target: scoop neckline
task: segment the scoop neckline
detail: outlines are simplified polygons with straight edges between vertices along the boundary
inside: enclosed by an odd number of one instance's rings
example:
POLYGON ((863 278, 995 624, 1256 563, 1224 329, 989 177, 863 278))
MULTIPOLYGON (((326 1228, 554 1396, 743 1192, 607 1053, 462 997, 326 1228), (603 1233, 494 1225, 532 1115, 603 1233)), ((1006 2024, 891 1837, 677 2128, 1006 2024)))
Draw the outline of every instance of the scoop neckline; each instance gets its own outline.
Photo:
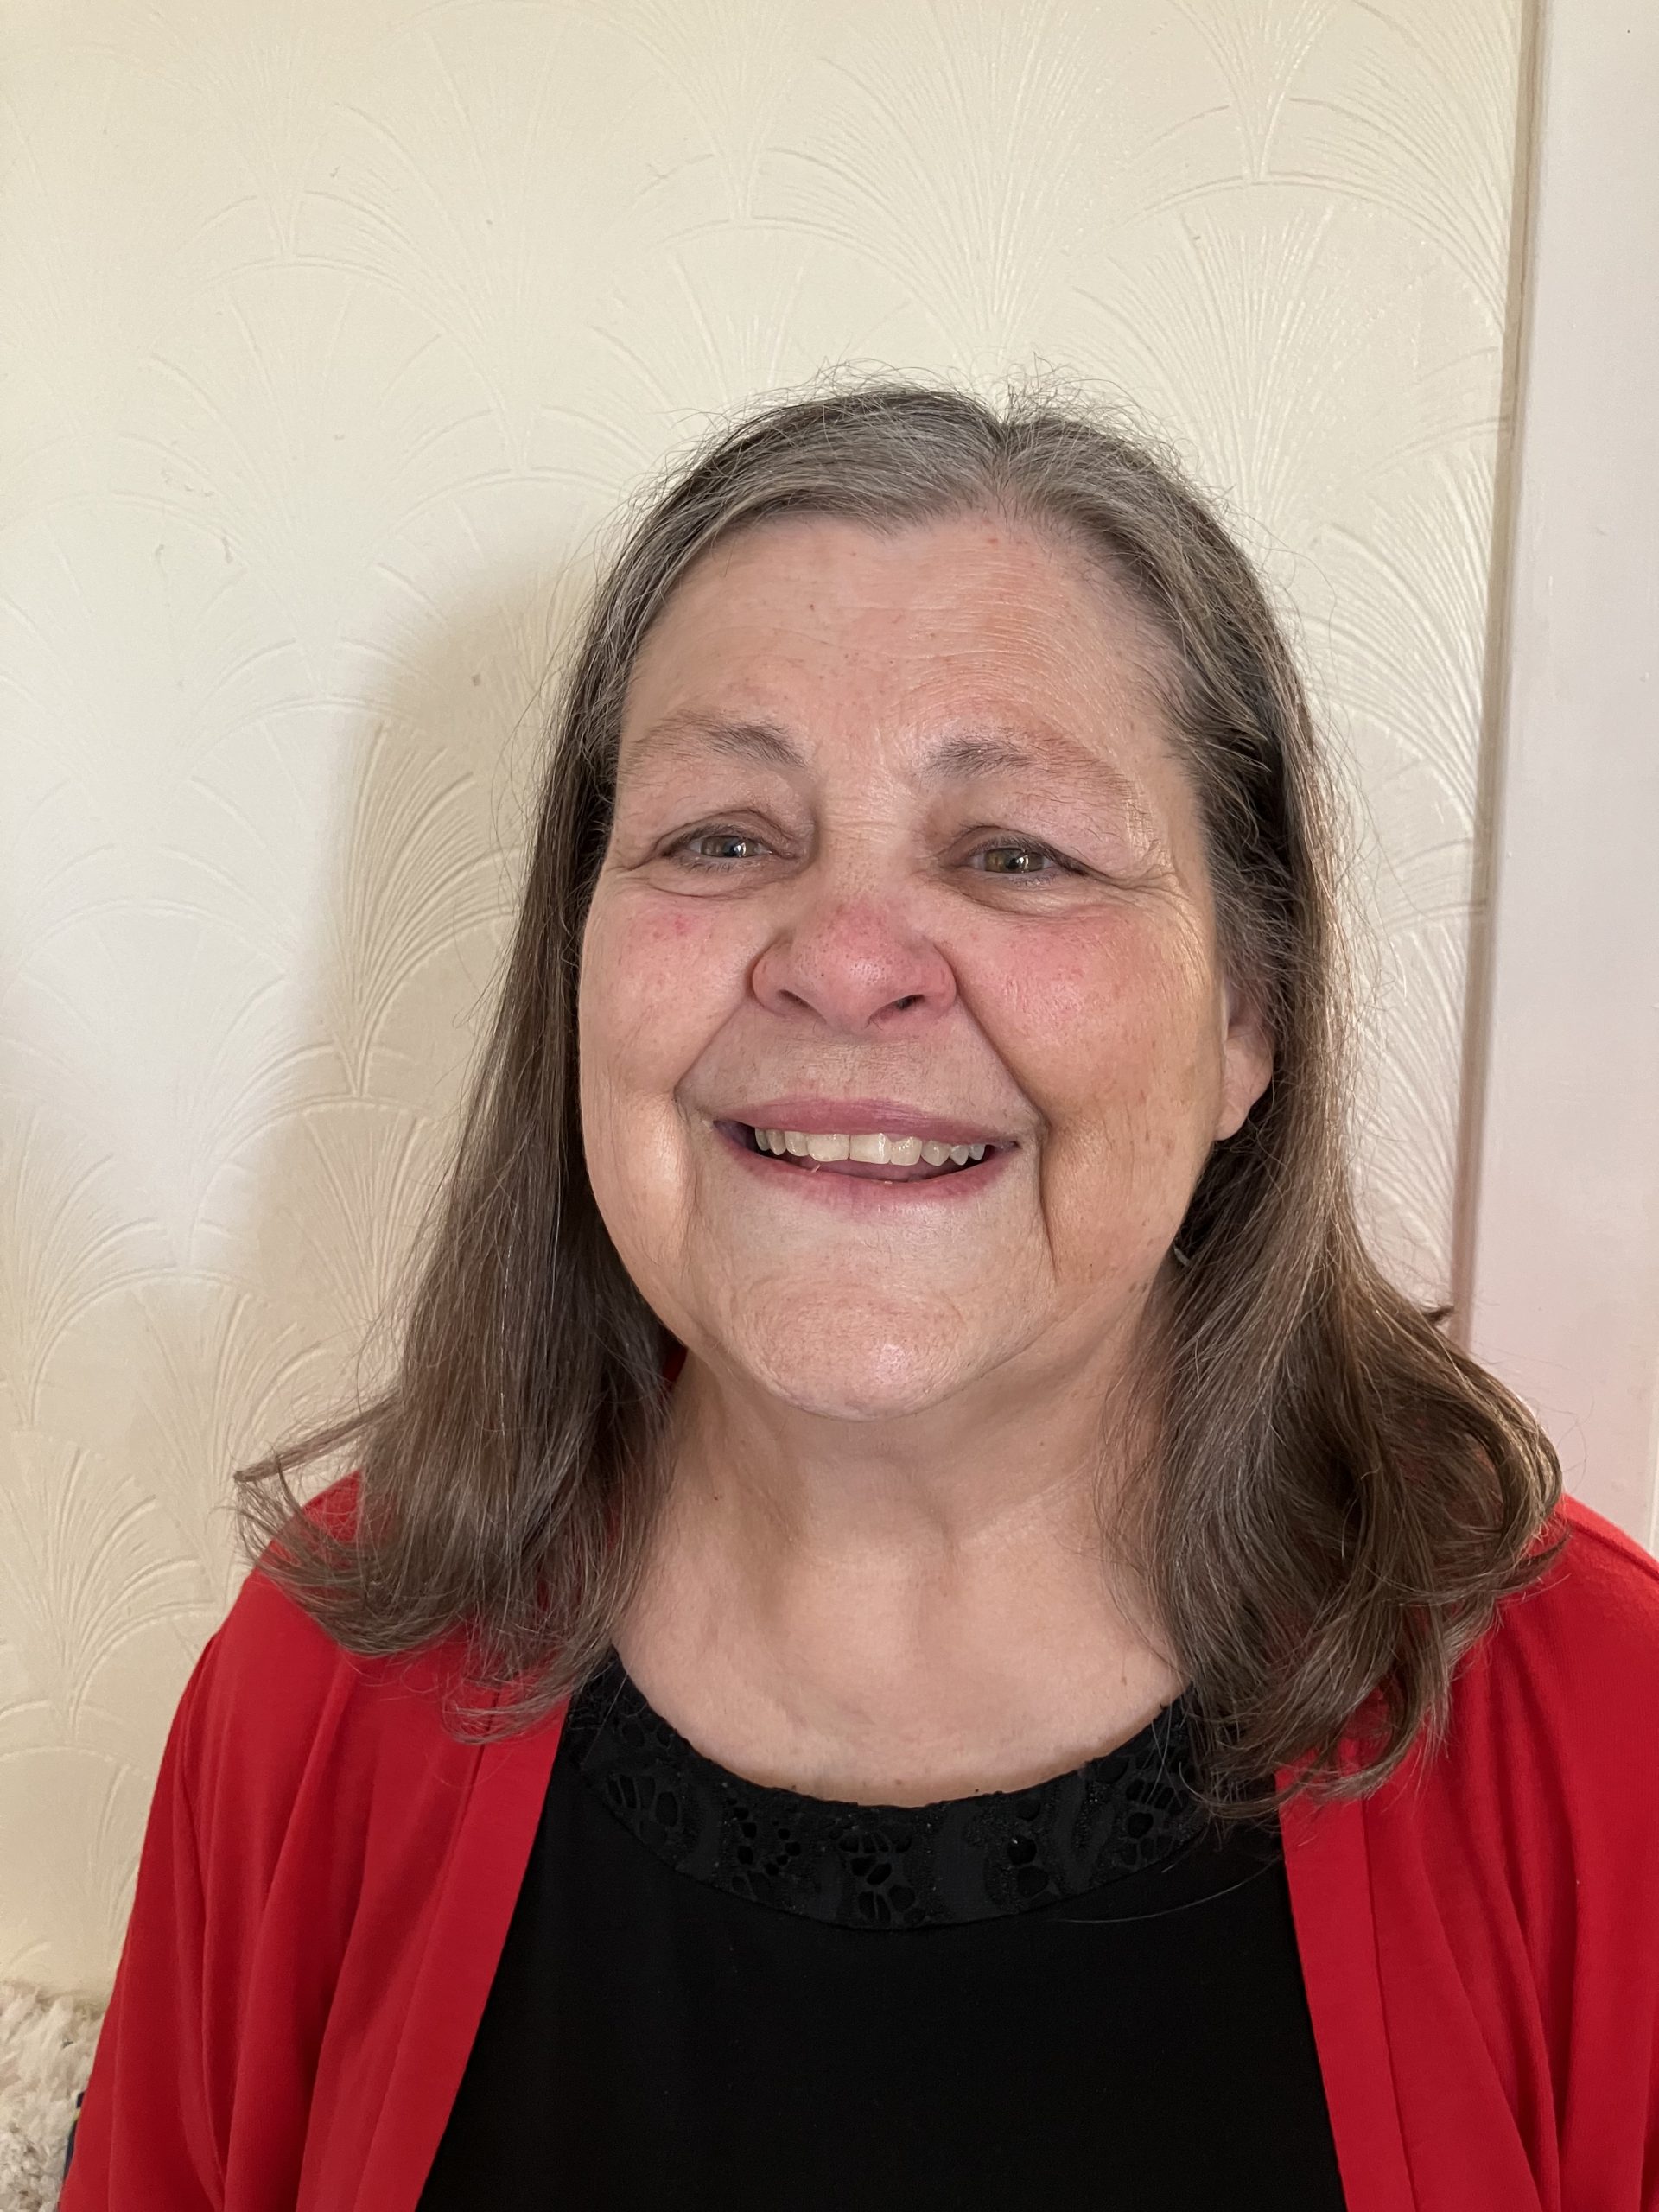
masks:
POLYGON ((654 1855, 679 1872, 750 1901, 828 1923, 861 1928, 935 1926, 1027 1912, 1144 1871, 1184 1851, 1205 1824, 1188 1781, 1188 1693, 1184 1689, 1123 1745, 1033 1784, 901 1806, 828 1798, 750 1781, 705 1756, 651 1706, 613 1650, 572 1700, 560 1751, 612 1815, 654 1855))

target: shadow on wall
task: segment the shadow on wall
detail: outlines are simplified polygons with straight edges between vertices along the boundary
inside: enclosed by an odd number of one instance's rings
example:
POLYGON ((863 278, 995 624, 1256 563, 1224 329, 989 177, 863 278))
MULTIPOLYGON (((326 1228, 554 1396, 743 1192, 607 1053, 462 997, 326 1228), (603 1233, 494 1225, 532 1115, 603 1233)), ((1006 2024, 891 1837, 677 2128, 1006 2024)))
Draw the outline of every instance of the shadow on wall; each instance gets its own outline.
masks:
POLYGON ((417 649, 375 656, 390 681, 366 683, 339 737, 319 861, 307 915, 298 1033, 270 1114, 238 1242, 240 1260, 266 1306, 275 1339, 302 1346, 273 1427, 245 1429, 245 1458, 265 1451, 292 1427, 372 1393, 393 1370, 410 1249, 448 1172, 467 1084, 494 1010, 546 749, 548 703, 593 581, 592 560, 574 557, 556 573, 528 567, 423 636, 417 649))

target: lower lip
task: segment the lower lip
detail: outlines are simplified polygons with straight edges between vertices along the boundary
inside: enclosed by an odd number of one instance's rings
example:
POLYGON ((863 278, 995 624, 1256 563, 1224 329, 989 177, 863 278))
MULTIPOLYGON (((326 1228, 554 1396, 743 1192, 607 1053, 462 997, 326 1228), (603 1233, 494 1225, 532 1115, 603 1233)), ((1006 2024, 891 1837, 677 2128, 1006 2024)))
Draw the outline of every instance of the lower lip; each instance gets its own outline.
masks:
POLYGON ((738 1162, 774 1191, 791 1192, 808 1201, 859 1211, 969 1202, 995 1181, 1012 1155, 1013 1147, 987 1152, 982 1160, 934 1177, 906 1181, 817 1172, 789 1157, 761 1153, 725 1125, 715 1124, 716 1137, 738 1162))

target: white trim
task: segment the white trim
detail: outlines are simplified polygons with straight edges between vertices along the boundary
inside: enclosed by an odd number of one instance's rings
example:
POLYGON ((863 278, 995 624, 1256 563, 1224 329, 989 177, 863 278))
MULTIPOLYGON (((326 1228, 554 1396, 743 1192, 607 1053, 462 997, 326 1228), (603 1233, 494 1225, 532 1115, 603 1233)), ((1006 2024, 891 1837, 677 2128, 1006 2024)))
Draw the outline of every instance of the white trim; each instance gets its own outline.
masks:
POLYGON ((1475 1122, 1465 1331, 1471 1350, 1538 1409, 1560 1451, 1569 1487, 1653 1548, 1659 1496, 1659 11, 1651 0, 1563 0, 1543 10, 1510 562, 1499 773, 1491 826, 1493 894, 1475 1122))

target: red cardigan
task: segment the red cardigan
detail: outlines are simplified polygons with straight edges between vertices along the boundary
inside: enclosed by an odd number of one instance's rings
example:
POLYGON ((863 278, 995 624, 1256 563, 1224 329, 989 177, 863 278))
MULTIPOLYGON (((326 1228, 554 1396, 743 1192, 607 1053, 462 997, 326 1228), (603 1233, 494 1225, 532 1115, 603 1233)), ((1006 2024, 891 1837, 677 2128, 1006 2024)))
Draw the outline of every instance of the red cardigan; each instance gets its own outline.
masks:
MULTIPOLYGON (((61 2212, 413 2212, 467 2056, 531 1848, 563 1719, 481 1748, 448 1738, 436 1715, 436 1654, 403 1662, 352 1659, 256 1570, 188 1679, 165 1751, 141 1859, 134 1908, 82 2114, 61 2212)), ((1432 1763, 1416 1747, 1389 1784, 1357 1805, 1287 1808, 1282 1822, 1296 1933, 1349 2212, 1655 2212, 1659 2206, 1659 1563, 1589 1507, 1565 1501, 1571 1541, 1540 1584, 1509 1601, 1455 1676, 1449 1749, 1432 1763)))

